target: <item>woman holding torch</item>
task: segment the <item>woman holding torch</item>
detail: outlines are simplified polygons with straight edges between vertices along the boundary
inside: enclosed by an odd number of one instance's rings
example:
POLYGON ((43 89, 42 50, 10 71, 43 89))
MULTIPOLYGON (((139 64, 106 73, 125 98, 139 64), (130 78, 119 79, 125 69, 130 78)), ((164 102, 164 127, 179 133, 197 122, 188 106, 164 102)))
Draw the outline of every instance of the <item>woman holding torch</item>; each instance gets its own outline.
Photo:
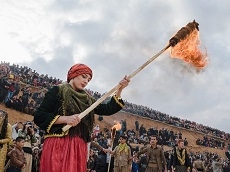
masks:
POLYGON ((91 69, 86 64, 74 64, 69 70, 67 76, 67 82, 53 87, 47 92, 43 101, 35 113, 34 121, 41 129, 45 130, 45 139, 43 147, 40 165, 40 172, 44 172, 48 171, 53 172, 61 172, 65 171, 72 172, 86 172, 87 156, 87 142, 90 142, 90 134, 92 131, 94 124, 94 114, 103 115, 111 115, 121 110, 124 105, 124 101, 120 98, 122 90, 127 86, 130 80, 125 76, 119 83, 120 86, 107 104, 100 104, 93 110, 83 118, 79 118, 79 114, 92 105, 96 100, 85 91, 85 88, 92 78, 93 74, 91 69), (66 125, 70 125, 72 126, 68 131, 63 131, 62 128, 66 125))

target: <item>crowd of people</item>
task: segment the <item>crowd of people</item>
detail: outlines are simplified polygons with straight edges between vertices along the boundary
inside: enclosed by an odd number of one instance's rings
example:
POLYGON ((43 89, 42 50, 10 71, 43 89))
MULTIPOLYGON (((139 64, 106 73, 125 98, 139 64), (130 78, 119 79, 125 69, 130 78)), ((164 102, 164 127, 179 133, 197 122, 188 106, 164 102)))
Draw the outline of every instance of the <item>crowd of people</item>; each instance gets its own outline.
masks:
MULTIPOLYGON (((109 168, 116 170, 117 166, 121 163, 126 163, 127 158, 127 169, 133 172, 141 172, 154 167, 155 159, 150 160, 153 164, 151 168, 147 156, 151 152, 147 146, 152 144, 163 153, 162 161, 165 159, 162 169, 169 171, 173 171, 179 168, 193 169, 197 168, 201 168, 208 172, 213 170, 218 165, 213 165, 219 163, 222 170, 229 169, 229 163, 228 159, 219 157, 218 155, 208 152, 187 152, 187 165, 181 165, 181 162, 175 158, 178 154, 177 152, 183 151, 185 146, 189 144, 186 138, 183 138, 182 132, 176 132, 171 129, 163 128, 159 129, 155 127, 145 128, 144 124, 139 124, 138 120, 135 123, 135 128, 127 128, 126 124, 126 120, 121 120, 121 130, 117 131, 116 137, 113 141, 111 137, 111 130, 107 128, 101 129, 96 126, 90 138, 85 138, 87 142, 93 140, 89 146, 89 150, 87 161, 87 167, 88 171, 97 172, 101 172, 105 171, 109 168), (122 161, 117 157, 121 156, 121 151, 125 151, 124 156, 122 161), (172 147, 169 151, 164 151, 164 146, 172 147), (198 161, 202 161, 202 167, 197 167, 198 161), (135 147, 130 145, 141 145, 135 147), (177 167, 179 166, 186 166, 184 167, 177 167)), ((61 80, 45 75, 41 75, 29 68, 3 62, 0 63, 0 102, 9 108, 32 115, 36 115, 35 112, 40 106, 45 97, 45 95, 49 89, 62 83, 61 80)), ((34 121, 29 121, 25 122, 18 122, 12 125, 12 136, 7 138, 12 138, 13 142, 8 149, 8 154, 6 155, 4 167, 11 167, 14 161, 9 161, 12 157, 14 153, 19 153, 23 149, 23 158, 19 168, 26 172, 38 172, 41 156, 43 149, 45 130, 34 123, 34 121)), ((210 127, 186 120, 179 119, 146 107, 145 106, 137 105, 124 101, 123 111, 146 117, 175 126, 201 132, 205 134, 209 134, 215 136, 215 138, 205 137, 198 140, 196 144, 208 147, 222 148, 224 144, 223 140, 229 140, 229 134, 210 127)), ((96 99, 100 98, 102 95, 91 90, 86 90, 96 99)), ((1 135, 0 142, 0 148, 2 150, 1 141, 6 135, 1 135)))
POLYGON ((209 134, 214 136, 228 140, 230 139, 230 134, 211 127, 196 123, 196 122, 178 118, 179 117, 171 116, 169 115, 153 109, 145 106, 139 105, 138 105, 125 101, 126 106, 125 106, 123 110, 132 114, 135 114, 155 120, 178 127, 184 128, 187 129, 194 131, 200 132, 205 134, 209 134))
POLYGON ((206 147, 217 148, 223 148, 224 144, 224 141, 219 140, 214 138, 209 138, 206 136, 204 136, 203 139, 198 138, 196 141, 197 146, 198 145, 201 145, 206 147))
MULTIPOLYGON (((92 132, 92 142, 90 145, 90 149, 88 157, 87 166, 88 170, 92 172, 106 172, 109 167, 109 163, 113 163, 113 164, 110 164, 110 169, 114 168, 114 163, 113 157, 111 160, 111 152, 108 151, 111 150, 115 151, 113 154, 115 154, 117 148, 116 148, 121 142, 121 136, 126 142, 130 149, 130 153, 129 157, 130 161, 128 164, 131 169, 131 172, 144 172, 148 166, 147 155, 145 151, 150 143, 152 142, 152 134, 148 133, 145 141, 138 144, 133 144, 132 139, 133 134, 128 134, 129 131, 133 131, 133 129, 129 130, 129 129, 121 134, 119 130, 112 141, 111 134, 112 131, 108 128, 104 128, 99 130, 99 132, 92 132), (132 145, 140 145, 138 146, 130 146, 132 145)), ((23 139, 23 144, 22 149, 24 150, 24 154, 25 160, 23 159, 24 162, 22 166, 25 172, 31 171, 34 172, 38 172, 39 170, 40 158, 44 141, 44 131, 40 130, 32 121, 28 121, 26 122, 18 122, 12 125, 12 136, 11 136, 15 146, 17 147, 19 142, 23 139)), ((226 171, 230 169, 229 162, 227 158, 221 158, 218 154, 209 152, 195 152, 189 151, 187 154, 189 163, 186 167, 195 168, 196 161, 200 160, 204 166, 206 172, 213 172, 213 168, 219 168, 226 171)), ((164 155, 168 172, 173 171, 176 167, 176 163, 174 159, 175 153, 175 148, 178 147, 178 141, 185 143, 185 139, 182 137, 173 136, 176 138, 173 145, 170 150, 164 151, 164 155)), ((160 149, 164 150, 164 146, 160 142, 159 135, 158 133, 157 137, 157 144, 160 149)), ((13 143, 10 148, 9 152, 13 150, 13 143)), ((135 135, 139 132, 134 131, 135 135)), ((164 130, 163 128, 158 131, 164 130)), ((144 134, 139 137, 143 137, 144 134)), ((5 159, 9 160, 9 157, 5 159)))

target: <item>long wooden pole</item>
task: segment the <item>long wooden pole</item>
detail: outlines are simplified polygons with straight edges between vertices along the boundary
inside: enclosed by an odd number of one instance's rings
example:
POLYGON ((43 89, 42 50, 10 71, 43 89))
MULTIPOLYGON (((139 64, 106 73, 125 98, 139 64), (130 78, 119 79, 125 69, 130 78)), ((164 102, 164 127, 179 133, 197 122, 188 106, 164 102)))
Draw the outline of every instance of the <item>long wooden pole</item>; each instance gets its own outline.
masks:
MULTIPOLYGON (((86 110, 79 114, 79 118, 82 119, 84 117, 95 108, 107 98, 112 94, 119 89, 120 85, 119 84, 113 88, 105 94, 89 107, 86 110)), ((142 65, 136 70, 127 77, 130 79, 133 77, 143 69, 154 60, 164 52, 172 45, 170 44, 169 44, 164 48, 151 58, 142 65)), ((65 132, 71 128, 73 126, 69 125, 67 125, 65 126, 61 129, 65 132)))
MULTIPOLYGON (((116 133, 116 129, 115 126, 112 130, 111 137, 111 151, 113 151, 113 146, 116 133)), ((110 156, 108 166, 107 172, 111 171, 110 170, 111 158, 112 155, 110 153, 110 156)))
MULTIPOLYGON (((133 77, 149 64, 164 52, 171 46, 173 47, 179 42, 184 39, 195 30, 198 30, 199 32, 199 25, 194 19, 193 22, 188 23, 185 27, 183 27, 169 40, 169 44, 159 52, 147 61, 131 74, 127 77, 130 79, 133 77)), ((113 88, 108 92, 105 94, 93 104, 88 108, 86 110, 79 114, 79 117, 82 119, 84 117, 101 103, 108 97, 117 90, 118 90, 120 86, 119 84, 113 88)), ((62 128, 62 129, 65 133, 69 128, 73 127, 71 125, 67 125, 62 128)))
MULTIPOLYGON (((119 84, 113 88, 105 94, 89 107, 86 110, 79 114, 79 118, 82 119, 84 117, 95 108, 107 98, 112 94, 119 89, 120 85, 119 84)), ((147 61, 136 70, 127 77, 130 79, 133 77, 143 69, 154 60, 164 52, 171 46, 169 43, 168 45, 155 55, 147 61)), ((67 125, 65 126, 61 129, 65 132, 71 128, 73 126, 69 125, 67 125)))

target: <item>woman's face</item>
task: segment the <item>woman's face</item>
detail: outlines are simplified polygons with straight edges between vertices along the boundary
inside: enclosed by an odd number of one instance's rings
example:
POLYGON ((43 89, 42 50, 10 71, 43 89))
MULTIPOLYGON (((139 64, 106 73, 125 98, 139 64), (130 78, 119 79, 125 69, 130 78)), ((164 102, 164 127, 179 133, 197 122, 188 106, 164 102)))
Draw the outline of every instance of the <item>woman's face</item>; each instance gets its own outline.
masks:
POLYGON ((71 85, 74 90, 83 90, 87 85, 91 79, 91 76, 88 74, 83 74, 81 75, 80 75, 70 80, 69 84, 71 85))

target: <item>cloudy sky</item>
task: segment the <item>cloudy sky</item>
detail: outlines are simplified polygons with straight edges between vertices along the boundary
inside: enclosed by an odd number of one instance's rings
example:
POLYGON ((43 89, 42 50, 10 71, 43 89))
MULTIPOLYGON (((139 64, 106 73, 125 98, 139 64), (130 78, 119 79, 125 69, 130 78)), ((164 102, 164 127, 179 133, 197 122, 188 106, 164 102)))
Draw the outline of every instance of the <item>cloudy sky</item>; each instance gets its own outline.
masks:
POLYGON ((124 75, 130 74, 167 45, 168 41, 179 29, 195 19, 199 23, 202 48, 207 50, 209 61, 208 66, 199 74, 188 68, 183 61, 170 58, 168 51, 162 54, 133 78, 129 86, 124 91, 122 97, 130 102, 152 108, 168 114, 216 128, 230 133, 229 125, 230 117, 230 93, 229 89, 230 81, 230 45, 230 31, 229 12, 230 1, 226 0, 218 1, 212 0, 204 1, 169 0, 165 1, 159 0, 128 0, 124 1, 118 0, 100 0, 96 1, 90 0, 41 0, 37 1, 25 0, 21 1, 11 0, 0 0, 0 60, 21 65, 26 65, 34 69, 40 74, 47 74, 65 81, 68 69, 75 63, 85 63, 93 69, 94 73, 93 79, 87 87, 93 90, 103 93, 112 89, 124 75))

